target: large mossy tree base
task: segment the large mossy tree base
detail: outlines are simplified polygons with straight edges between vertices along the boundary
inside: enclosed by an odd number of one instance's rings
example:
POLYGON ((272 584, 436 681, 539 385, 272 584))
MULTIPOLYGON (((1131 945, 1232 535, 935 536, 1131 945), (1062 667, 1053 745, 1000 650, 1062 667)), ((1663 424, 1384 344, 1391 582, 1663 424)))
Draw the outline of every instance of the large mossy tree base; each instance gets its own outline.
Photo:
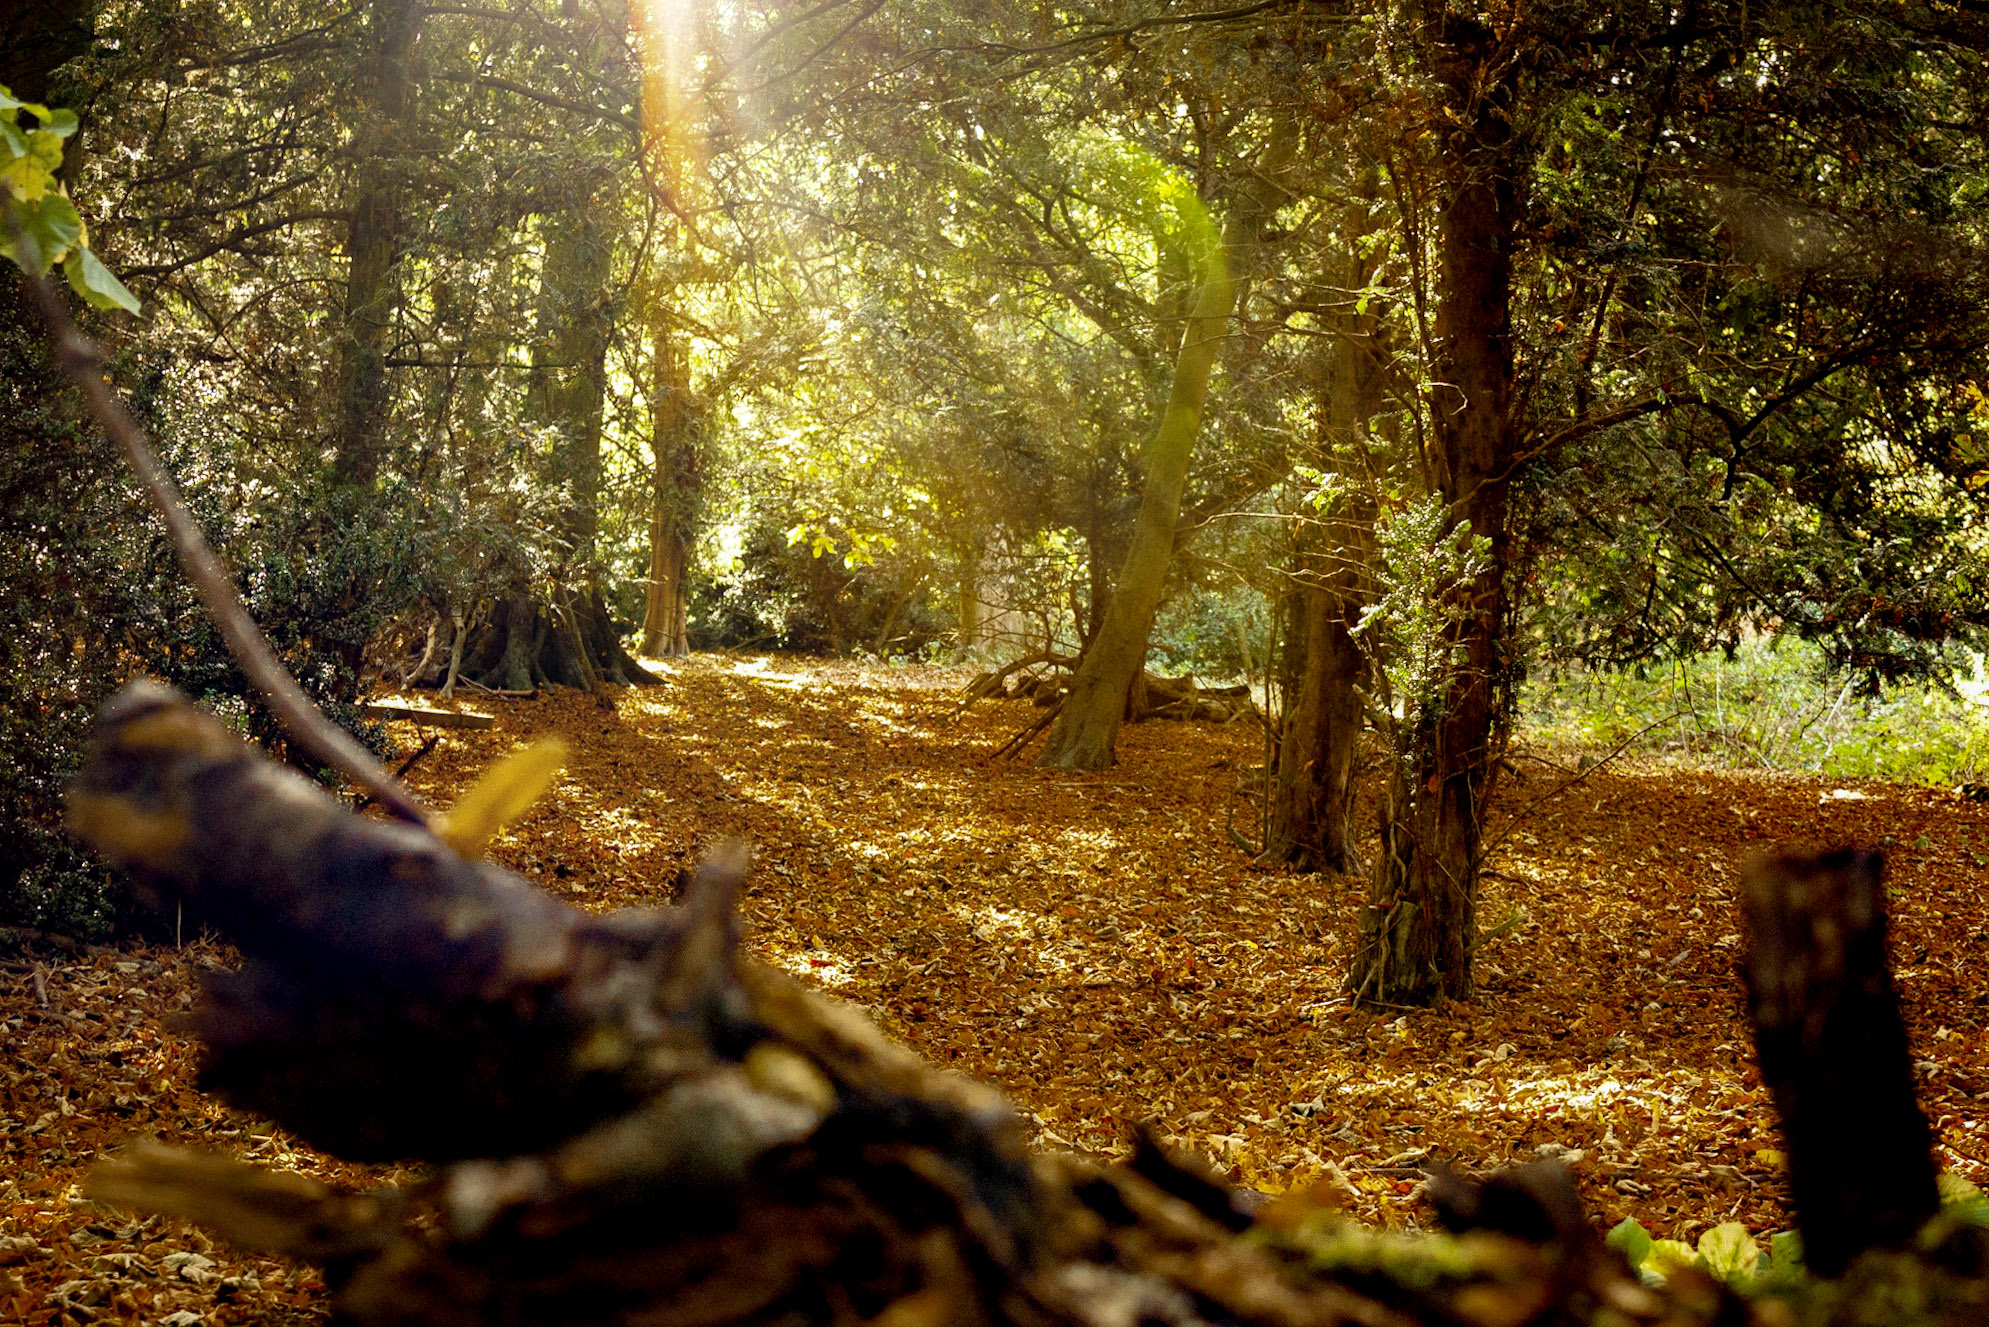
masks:
POLYGON ((662 680, 629 653, 601 595, 576 594, 550 606, 535 596, 518 593, 489 606, 464 633, 459 647, 453 643, 438 648, 433 638, 408 680, 414 686, 447 686, 452 679, 472 681, 491 690, 525 692, 550 684, 593 690, 601 683, 620 685, 654 685, 662 680))

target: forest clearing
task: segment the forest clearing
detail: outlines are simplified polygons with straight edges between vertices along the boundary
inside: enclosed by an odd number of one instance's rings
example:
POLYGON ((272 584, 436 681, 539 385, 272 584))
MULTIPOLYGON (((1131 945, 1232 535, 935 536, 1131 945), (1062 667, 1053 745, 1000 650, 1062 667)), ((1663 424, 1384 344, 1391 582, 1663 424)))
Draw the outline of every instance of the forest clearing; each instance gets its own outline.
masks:
POLYGON ((0 1022, 0 1320, 429 1327, 1979 1327, 1989 1320, 1989 986, 1989 151, 1989 12, 1980 3, 1176 0, 26 0, 0 8, 0 1022))
MULTIPOLYGON (((1474 1173, 1550 1155, 1569 1161, 1586 1207, 1606 1225, 1631 1214, 1667 1238, 1738 1220, 1762 1236, 1791 1225, 1774 1112, 1754 1067, 1741 978, 1736 873, 1742 855, 1784 839, 1886 843, 1896 976, 1942 1168, 1978 1180, 1989 1158, 1980 1095, 1989 1091, 1988 994, 1975 967, 1989 915, 1981 885, 1989 812, 1940 789, 1643 762, 1575 772, 1521 746, 1490 825, 1488 924, 1515 919, 1487 948, 1478 1001, 1410 1015, 1352 1011, 1342 991, 1361 882, 1252 865, 1224 833, 1240 777, 1263 758, 1256 724, 1148 723, 1128 731, 1124 764, 1094 780, 986 758, 1034 713, 1017 701, 959 707, 971 670, 872 666, 796 657, 702 655, 663 664, 664 686, 622 691, 611 715, 578 691, 457 705, 497 721, 483 733, 449 729, 408 778, 440 803, 518 741, 558 732, 574 754, 557 787, 497 843, 495 859, 592 911, 667 902, 676 873, 717 836, 749 839, 756 855, 742 906, 748 949, 857 1004, 891 1034, 940 1063, 998 1086, 1023 1112, 1037 1146, 1124 1157, 1130 1127, 1141 1120, 1241 1185, 1272 1193, 1325 1183, 1360 1217, 1394 1226, 1428 1226, 1422 1167, 1439 1160, 1474 1173)), ((204 936, 178 946, 123 943, 71 954, 35 948, 0 961, 0 1020, 14 1046, 0 1147, 0 1313, 13 1322, 61 1321, 65 1302, 159 1322, 186 1311, 218 1324, 313 1319, 323 1295, 317 1275, 237 1253, 174 1220, 124 1221, 76 1199, 84 1170, 129 1135, 148 1134, 356 1183, 407 1178, 326 1159, 271 1125, 192 1090, 193 1041, 161 1028, 226 951, 204 936)))

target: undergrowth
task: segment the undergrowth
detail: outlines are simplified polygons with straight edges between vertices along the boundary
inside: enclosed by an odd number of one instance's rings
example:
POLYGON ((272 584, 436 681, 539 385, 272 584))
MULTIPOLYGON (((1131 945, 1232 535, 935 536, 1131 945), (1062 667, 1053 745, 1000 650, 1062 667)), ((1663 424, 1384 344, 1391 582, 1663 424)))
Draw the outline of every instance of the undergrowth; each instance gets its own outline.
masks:
POLYGON ((1855 679, 1828 674, 1820 650, 1804 641, 1743 641, 1731 659, 1720 652, 1677 663, 1620 672, 1577 671, 1531 680, 1521 696, 1523 735, 1538 743, 1594 756, 1616 749, 1734 767, 1800 771, 1841 778, 1865 778, 1940 786, 1985 780, 1989 773, 1989 677, 1978 659, 1949 692, 1929 684, 1891 684, 1872 697, 1859 696, 1855 679))

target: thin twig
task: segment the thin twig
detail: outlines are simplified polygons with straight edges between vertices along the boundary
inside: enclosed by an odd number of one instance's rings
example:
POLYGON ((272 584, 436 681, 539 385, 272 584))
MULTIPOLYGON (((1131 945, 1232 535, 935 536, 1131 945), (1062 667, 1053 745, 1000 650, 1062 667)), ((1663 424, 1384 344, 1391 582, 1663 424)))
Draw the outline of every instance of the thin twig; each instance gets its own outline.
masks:
MULTIPOLYGON (((162 520, 183 565, 236 662, 266 700, 292 739, 308 752, 367 790, 381 806, 400 819, 426 826, 430 816, 421 801, 399 784, 361 745, 318 710, 279 661, 239 598, 231 575, 207 543, 135 419, 129 413, 105 381, 102 352, 76 329, 50 280, 30 269, 23 279, 46 324, 62 367, 84 395, 102 430, 120 446, 162 520)), ((22 257, 29 255, 10 199, 0 193, 22 257)))
POLYGON ((1481 862, 1492 854, 1514 831, 1533 808, 1555 798, 1581 783, 1607 765, 1645 735, 1683 716, 1688 710, 1679 710, 1642 728, 1620 742, 1590 766, 1562 782, 1555 787, 1523 804, 1513 813, 1505 829, 1478 853, 1481 862))
POLYGON ((1047 709, 1044 715, 1008 739, 990 757, 990 762, 1019 755, 1036 735, 1049 726, 1062 711, 1063 705, 1059 703, 1047 709))
MULTIPOLYGON (((393 772, 393 777, 398 780, 404 778, 411 768, 436 747, 441 739, 442 733, 430 733, 417 750, 402 761, 393 772)), ((376 800, 370 793, 358 799, 353 808, 355 812, 362 811, 376 800)))

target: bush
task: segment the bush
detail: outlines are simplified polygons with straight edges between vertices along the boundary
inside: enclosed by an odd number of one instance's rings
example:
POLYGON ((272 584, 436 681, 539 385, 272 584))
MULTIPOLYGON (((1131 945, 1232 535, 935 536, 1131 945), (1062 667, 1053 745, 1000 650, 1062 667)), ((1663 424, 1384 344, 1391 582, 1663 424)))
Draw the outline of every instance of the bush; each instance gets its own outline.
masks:
POLYGON ((1979 662, 1968 662, 1953 692, 1922 683, 1890 683, 1869 697, 1857 695, 1856 680, 1829 673, 1819 647, 1792 639, 1742 641, 1731 658, 1718 652, 1675 664, 1620 672, 1585 671, 1532 681, 1522 694, 1523 723, 1532 738, 1591 752, 1624 745, 1630 751, 1679 755, 1732 766, 1798 770, 1839 778, 1868 778, 1938 785, 1980 780, 1989 774, 1989 716, 1979 662))
POLYGON ((733 569, 703 581, 694 588, 689 610, 689 632, 694 648, 766 649, 816 654, 873 653, 882 656, 914 655, 952 630, 951 618, 934 604, 931 590, 892 558, 851 565, 831 550, 818 555, 808 543, 791 543, 785 532, 759 521, 748 532, 733 569))
MULTIPOLYGON (((120 684, 141 673, 161 677, 233 717, 244 731, 281 750, 280 732, 232 662, 110 445, 77 414, 19 302, 14 282, 0 292, 0 752, 0 922, 97 938, 119 923, 121 905, 111 875, 74 847, 61 830, 61 792, 80 762, 89 719, 120 684)), ((412 533, 381 504, 312 490, 275 501, 208 468, 184 447, 167 459, 204 478, 186 494, 197 515, 240 570, 245 597, 259 621, 272 624, 273 645, 310 695, 364 739, 356 714, 360 652, 370 635, 411 597, 412 533)), ((174 422, 159 396, 166 376, 124 367, 122 375, 138 382, 130 404, 171 442, 174 422)), ((199 437, 197 419, 185 431, 199 437)))
POLYGON ((1270 640, 1270 615, 1264 597, 1250 588, 1220 591, 1193 585, 1188 590, 1165 603, 1155 618, 1147 664, 1155 672, 1171 674, 1191 673, 1205 679, 1227 681, 1262 677, 1270 640))

